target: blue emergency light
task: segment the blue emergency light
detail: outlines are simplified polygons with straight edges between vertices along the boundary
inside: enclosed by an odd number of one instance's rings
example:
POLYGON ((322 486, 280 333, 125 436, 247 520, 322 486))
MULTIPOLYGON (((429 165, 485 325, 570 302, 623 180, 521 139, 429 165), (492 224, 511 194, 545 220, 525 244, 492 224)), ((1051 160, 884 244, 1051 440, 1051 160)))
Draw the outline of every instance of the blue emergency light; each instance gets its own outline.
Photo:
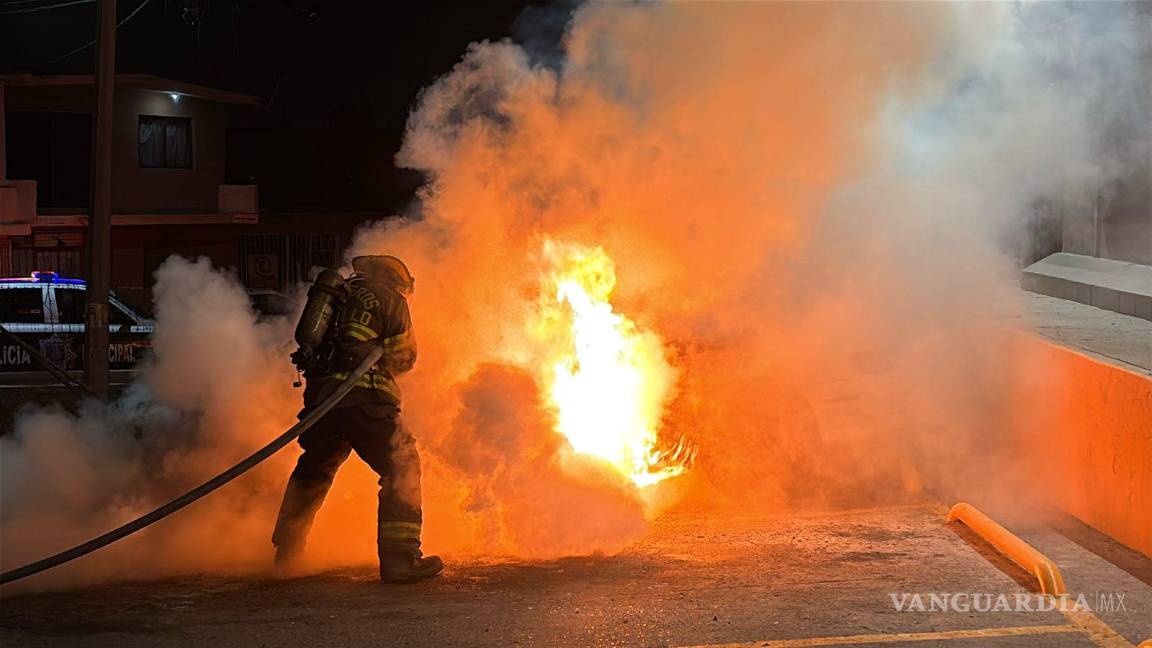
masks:
POLYGON ((61 278, 56 271, 32 271, 32 280, 37 283, 51 283, 71 285, 85 285, 85 281, 81 279, 61 278))

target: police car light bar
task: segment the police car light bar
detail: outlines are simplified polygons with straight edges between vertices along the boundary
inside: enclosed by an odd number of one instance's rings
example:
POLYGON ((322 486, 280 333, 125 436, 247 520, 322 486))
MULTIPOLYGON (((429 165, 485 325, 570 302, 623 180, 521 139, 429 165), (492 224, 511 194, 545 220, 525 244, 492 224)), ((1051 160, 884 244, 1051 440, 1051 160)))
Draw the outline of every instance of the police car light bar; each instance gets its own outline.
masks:
MULTIPOLYGON (((31 275, 31 281, 37 283, 51 283, 71 285, 87 285, 84 279, 61 278, 56 271, 33 271, 31 275)), ((26 278, 24 281, 28 281, 26 278)))
POLYGON ((87 282, 83 279, 61 278, 56 272, 50 271, 34 271, 31 276, 19 277, 0 278, 0 282, 11 283, 46 283, 85 286, 87 282))

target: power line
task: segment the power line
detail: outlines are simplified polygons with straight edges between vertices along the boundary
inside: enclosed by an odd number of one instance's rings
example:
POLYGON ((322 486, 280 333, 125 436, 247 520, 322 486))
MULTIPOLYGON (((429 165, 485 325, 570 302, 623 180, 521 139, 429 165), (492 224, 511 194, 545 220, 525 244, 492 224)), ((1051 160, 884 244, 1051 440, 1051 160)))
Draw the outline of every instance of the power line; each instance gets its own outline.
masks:
POLYGON ((0 1, 0 8, 19 5, 36 4, 45 2, 48 0, 6 0, 4 1, 0 1))
MULTIPOLYGON (((0 2, 0 9, 22 5, 43 5, 59 4, 59 2, 53 2, 53 0, 5 0, 0 2)), ((53 8, 50 6, 45 6, 45 8, 53 8)))
MULTIPOLYGON (((46 62, 41 65, 45 66, 52 65, 84 50, 88 49, 96 44, 96 39, 93 40, 62 55, 46 62)), ((123 19, 117 23, 116 28, 118 29, 128 22, 140 12, 151 0, 143 0, 139 6, 123 19)))
POLYGON ((55 4, 21 8, 8 10, 0 10, 0 15, 30 13, 57 9, 82 4, 90 4, 96 2, 96 0, 70 0, 70 1, 55 4))

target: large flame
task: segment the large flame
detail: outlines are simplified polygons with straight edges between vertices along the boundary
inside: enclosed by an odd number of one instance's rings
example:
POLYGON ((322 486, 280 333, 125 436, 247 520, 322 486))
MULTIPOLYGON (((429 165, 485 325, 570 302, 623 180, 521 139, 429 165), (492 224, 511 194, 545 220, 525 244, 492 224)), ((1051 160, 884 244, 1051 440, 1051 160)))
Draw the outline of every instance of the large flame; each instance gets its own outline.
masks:
POLYGON ((668 360, 663 341, 655 332, 640 330, 632 320, 614 311, 609 299, 616 282, 614 264, 602 249, 547 241, 543 251, 551 266, 542 295, 542 328, 547 339, 557 342, 543 369, 548 393, 558 413, 558 429, 577 452, 602 458, 639 486, 647 486, 682 472, 692 456, 683 442, 661 450, 658 433, 665 407, 673 395, 678 373, 668 360))

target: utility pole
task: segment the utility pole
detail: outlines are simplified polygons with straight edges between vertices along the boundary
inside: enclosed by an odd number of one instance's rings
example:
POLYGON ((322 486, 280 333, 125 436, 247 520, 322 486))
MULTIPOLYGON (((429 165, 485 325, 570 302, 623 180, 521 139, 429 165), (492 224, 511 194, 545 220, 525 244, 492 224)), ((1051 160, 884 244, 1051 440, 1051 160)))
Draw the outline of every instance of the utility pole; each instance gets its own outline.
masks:
POLYGON ((5 86, 3 82, 0 82, 0 183, 4 183, 6 179, 6 147, 5 98, 5 86))
POLYGON ((111 204, 113 105, 115 70, 116 0, 99 0, 95 82, 96 86, 96 104, 91 173, 91 194, 88 233, 88 268, 85 317, 84 378, 90 389, 100 397, 106 397, 108 389, 108 315, 109 309, 111 204))

